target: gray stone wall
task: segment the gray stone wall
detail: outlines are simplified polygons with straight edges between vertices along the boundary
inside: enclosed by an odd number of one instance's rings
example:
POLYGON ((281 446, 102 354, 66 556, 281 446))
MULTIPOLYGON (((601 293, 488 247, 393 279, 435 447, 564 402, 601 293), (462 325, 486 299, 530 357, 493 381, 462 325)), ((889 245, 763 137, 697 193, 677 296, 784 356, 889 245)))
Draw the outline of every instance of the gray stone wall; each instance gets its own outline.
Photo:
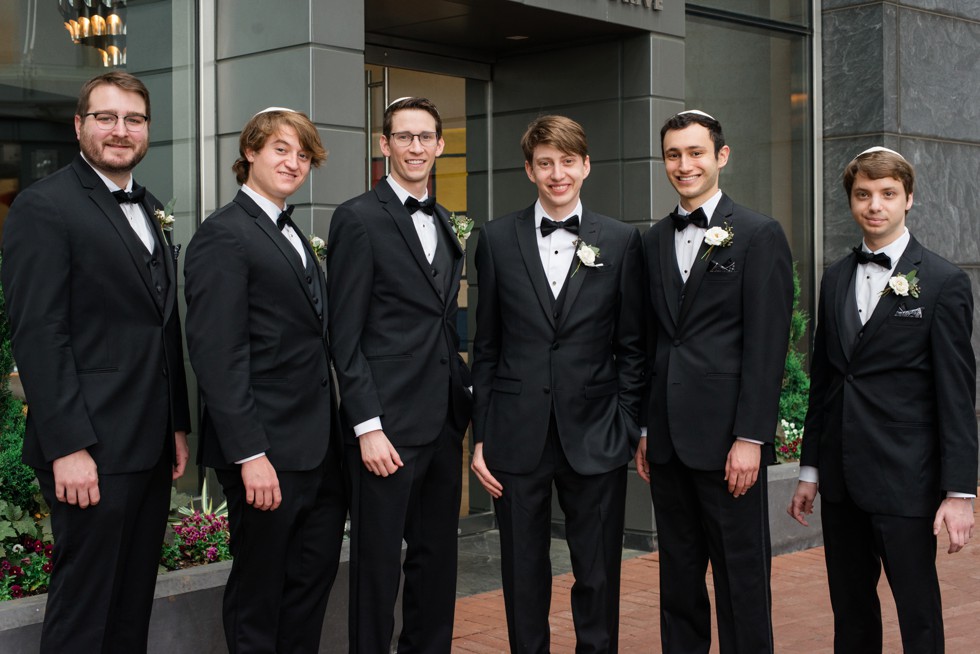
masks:
MULTIPOLYGON (((841 183, 842 169, 855 154, 878 143, 899 151, 916 167, 917 178, 913 206, 907 221, 910 231, 926 246, 963 268, 972 279, 976 309, 974 324, 980 316, 980 136, 980 0, 908 0, 881 2, 849 0, 823 0, 824 222, 824 268, 860 242, 860 233, 851 217, 841 183)), ((974 329, 974 351, 980 351, 980 334, 974 329)))

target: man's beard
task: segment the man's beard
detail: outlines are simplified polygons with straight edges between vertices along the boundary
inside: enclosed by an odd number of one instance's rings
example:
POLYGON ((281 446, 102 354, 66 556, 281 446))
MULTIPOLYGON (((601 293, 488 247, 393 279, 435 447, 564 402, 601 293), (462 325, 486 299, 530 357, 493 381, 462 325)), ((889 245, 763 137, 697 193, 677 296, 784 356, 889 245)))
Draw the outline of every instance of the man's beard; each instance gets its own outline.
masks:
POLYGON ((103 156, 103 147, 109 144, 105 141, 93 141, 83 133, 83 137, 80 141, 80 148, 85 157, 91 165, 100 170, 108 173, 119 174, 129 173, 137 166, 147 153, 148 145, 147 141, 137 142, 131 141, 126 144, 134 146, 130 151, 131 155, 128 161, 116 159, 109 159, 103 156))

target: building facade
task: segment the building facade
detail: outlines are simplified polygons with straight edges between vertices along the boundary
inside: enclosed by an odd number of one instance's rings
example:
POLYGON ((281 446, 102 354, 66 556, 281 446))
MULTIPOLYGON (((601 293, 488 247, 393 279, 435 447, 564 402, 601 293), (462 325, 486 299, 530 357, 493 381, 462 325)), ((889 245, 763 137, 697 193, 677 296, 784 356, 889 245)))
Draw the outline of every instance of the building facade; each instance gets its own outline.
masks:
MULTIPOLYGON (((821 270, 859 241, 840 184, 840 170, 857 151, 879 143, 903 152, 917 167, 920 179, 908 225, 921 241, 967 270, 980 290, 980 223, 971 216, 980 201, 980 0, 700 0, 303 0, 11 0, 0 7, 0 224, 16 192, 67 163, 77 150, 71 124, 78 88, 110 64, 141 76, 152 93, 151 149, 135 175, 161 199, 176 198, 175 242, 186 244, 202 219, 234 196, 238 132, 255 111, 273 104, 305 111, 319 128, 330 158, 295 196, 295 221, 306 231, 326 236, 333 208, 369 187, 386 171, 377 143, 384 105, 406 94, 432 97, 443 113, 446 145, 430 187, 447 209, 468 214, 478 224, 534 202, 535 190, 525 177, 519 140, 527 123, 541 113, 563 113, 583 123, 590 140, 592 172, 582 197, 590 208, 644 228, 670 212, 677 198, 664 175, 658 128, 668 116, 687 108, 701 108, 721 120, 733 152, 720 184, 734 199, 779 219, 789 238, 802 282, 801 304, 812 314, 821 270)), ((646 486, 633 478, 627 527, 633 545, 650 545, 654 528, 646 486)), ((491 502, 474 481, 462 507, 473 525, 485 524, 491 502)), ((469 278, 461 296, 461 333, 468 344, 473 321, 465 319, 479 301, 479 279, 469 278)))

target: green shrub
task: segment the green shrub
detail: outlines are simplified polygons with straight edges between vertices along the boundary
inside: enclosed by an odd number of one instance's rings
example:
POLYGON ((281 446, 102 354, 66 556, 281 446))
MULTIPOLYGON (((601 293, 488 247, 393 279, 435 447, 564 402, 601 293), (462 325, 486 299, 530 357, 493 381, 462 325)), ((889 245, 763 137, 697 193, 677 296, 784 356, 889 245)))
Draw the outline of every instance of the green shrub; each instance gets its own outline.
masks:
POLYGON ((795 447, 791 444, 796 438, 801 437, 807 411, 810 382, 805 366, 805 356, 798 348, 798 344, 805 334, 809 320, 807 313, 798 307, 800 292, 800 283, 794 262, 794 276, 793 311, 791 317, 789 346, 785 363, 784 374, 779 402, 779 417, 782 421, 799 427, 799 434, 794 434, 793 438, 787 439, 782 429, 778 430, 776 442, 777 458, 781 461, 793 461, 798 459, 798 443, 795 447))

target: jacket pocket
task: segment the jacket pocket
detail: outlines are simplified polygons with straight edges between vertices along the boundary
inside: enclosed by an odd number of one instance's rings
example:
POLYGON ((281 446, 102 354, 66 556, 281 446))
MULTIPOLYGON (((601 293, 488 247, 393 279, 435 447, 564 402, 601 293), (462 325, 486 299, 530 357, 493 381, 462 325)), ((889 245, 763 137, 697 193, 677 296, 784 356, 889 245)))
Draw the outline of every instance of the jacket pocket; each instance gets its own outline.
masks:
POLYGON ((618 379, 615 379, 592 385, 585 385, 584 394, 586 399, 593 399, 618 393, 619 389, 619 383, 618 379))
POLYGON ((514 394, 520 394, 522 389, 522 382, 519 380, 505 378, 495 377, 492 384, 492 391, 514 394))

